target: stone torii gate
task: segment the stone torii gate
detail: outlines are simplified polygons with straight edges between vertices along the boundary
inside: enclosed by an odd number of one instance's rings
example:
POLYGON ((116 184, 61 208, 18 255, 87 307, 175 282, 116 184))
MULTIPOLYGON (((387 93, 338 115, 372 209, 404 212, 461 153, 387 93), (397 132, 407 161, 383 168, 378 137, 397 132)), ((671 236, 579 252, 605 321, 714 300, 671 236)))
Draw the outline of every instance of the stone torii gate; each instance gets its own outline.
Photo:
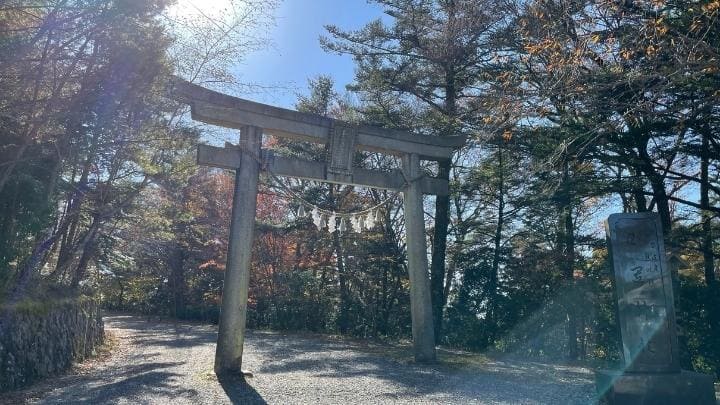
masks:
POLYGON ((442 137, 426 136, 371 126, 359 126, 313 114, 308 114, 257 103, 206 89, 175 77, 170 90, 175 98, 190 105, 192 119, 202 122, 240 130, 239 145, 222 148, 205 145, 198 145, 197 164, 235 170, 235 183, 227 260, 219 324, 219 330, 214 369, 216 373, 242 373, 241 367, 245 329, 249 279, 259 174, 262 169, 278 175, 319 181, 402 191, 404 204, 407 252, 410 286, 412 331, 415 360, 419 362, 435 361, 435 349, 423 207, 423 194, 448 195, 447 181, 427 176, 420 168, 421 160, 446 160, 465 143, 465 137, 442 137), (271 151, 261 149, 262 133, 296 140, 329 144, 329 163, 325 163, 272 155, 271 151), (352 163, 355 150, 363 150, 398 156, 402 161, 402 171, 383 172, 353 168, 352 163))

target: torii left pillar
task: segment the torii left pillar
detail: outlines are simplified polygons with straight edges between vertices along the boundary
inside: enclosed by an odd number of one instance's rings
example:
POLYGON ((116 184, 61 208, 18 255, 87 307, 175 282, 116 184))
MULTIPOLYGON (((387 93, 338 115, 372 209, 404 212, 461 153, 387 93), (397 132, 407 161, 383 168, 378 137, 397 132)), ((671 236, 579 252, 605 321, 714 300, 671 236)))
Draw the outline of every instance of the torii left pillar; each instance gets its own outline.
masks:
POLYGON ((219 329, 214 368, 215 374, 241 374, 242 359, 245 331, 252 248, 255 224, 256 204, 260 166, 260 153, 262 134, 262 129, 254 126, 246 126, 241 129, 239 148, 241 156, 240 166, 236 169, 229 242, 219 323, 219 329))

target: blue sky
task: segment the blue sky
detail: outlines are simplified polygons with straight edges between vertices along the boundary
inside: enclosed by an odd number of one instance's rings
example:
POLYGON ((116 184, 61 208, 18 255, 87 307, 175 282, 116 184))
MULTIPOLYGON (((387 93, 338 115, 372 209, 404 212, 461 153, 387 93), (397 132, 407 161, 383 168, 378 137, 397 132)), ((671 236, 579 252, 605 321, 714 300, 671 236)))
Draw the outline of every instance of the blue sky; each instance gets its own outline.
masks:
POLYGON ((383 16, 381 8, 375 4, 369 4, 364 0, 284 0, 276 11, 277 22, 271 33, 272 47, 249 54, 237 68, 237 73, 241 81, 267 86, 278 86, 260 93, 243 95, 246 98, 291 109, 297 98, 297 93, 307 93, 307 79, 323 74, 329 75, 335 79, 337 90, 342 91, 345 85, 353 81, 354 65, 350 56, 325 53, 320 47, 319 36, 326 34, 324 25, 331 24, 336 25, 343 29, 358 29, 370 21, 383 16))

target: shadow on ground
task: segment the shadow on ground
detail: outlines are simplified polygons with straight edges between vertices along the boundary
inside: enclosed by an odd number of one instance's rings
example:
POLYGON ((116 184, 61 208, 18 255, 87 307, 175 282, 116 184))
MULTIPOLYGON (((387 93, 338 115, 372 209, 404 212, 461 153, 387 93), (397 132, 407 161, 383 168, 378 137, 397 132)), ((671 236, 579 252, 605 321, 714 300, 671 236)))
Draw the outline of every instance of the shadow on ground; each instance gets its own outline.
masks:
POLYGON ((146 317, 126 316, 120 315, 120 316, 105 317, 115 328, 131 330, 133 331, 132 339, 134 344, 145 346, 155 346, 159 348, 190 348, 201 345, 214 345, 217 337, 217 332, 214 326, 205 324, 181 322, 176 322, 154 319, 150 317, 146 317))
POLYGON ((444 394, 469 400, 512 402, 522 398, 537 398, 539 392, 550 393, 555 392, 560 399, 572 385, 592 393, 592 377, 587 370, 577 367, 485 358, 476 354, 466 354, 483 360, 469 362, 465 365, 458 365, 457 359, 449 359, 439 350, 440 363, 432 365, 415 364, 411 359, 411 347, 400 347, 393 345, 377 345, 342 341, 338 342, 319 338, 308 339, 291 335, 256 332, 253 336, 252 343, 256 350, 269 360, 257 372, 261 374, 282 374, 302 371, 309 372, 316 377, 335 379, 371 378, 385 381, 400 388, 401 396, 419 398, 434 394, 444 394))
POLYGON ((267 404, 267 403, 250 384, 248 384, 245 378, 241 376, 226 375, 218 376, 218 380, 228 398, 234 404, 241 404, 245 405, 250 404, 267 404))
POLYGON ((169 395, 190 398, 197 394, 194 390, 184 388, 176 383, 176 379, 181 375, 169 370, 181 363, 148 362, 143 364, 114 367, 101 374, 75 375, 70 374, 41 383, 24 392, 9 396, 4 403, 39 402, 49 404, 91 404, 112 403, 122 399, 134 398, 140 401, 145 397, 151 397, 159 395, 169 395))
MULTIPOLYGON (((338 384, 352 384, 352 379, 370 379, 384 381, 395 387, 397 392, 388 395, 388 400, 400 396, 406 398, 419 398, 435 394, 477 400, 511 402, 521 398, 535 398, 542 393, 555 393, 561 399, 571 385, 592 393, 592 378, 588 371, 582 368, 513 360, 489 359, 477 354, 454 354, 452 360, 433 365, 423 365, 412 362, 411 346, 375 344, 342 339, 333 339, 320 335, 308 336, 249 330, 246 342, 246 363, 256 357, 262 359, 253 371, 258 375, 270 375, 278 380, 294 373, 308 374, 318 381, 334 381, 338 384), (458 366, 457 358, 465 355, 483 359, 458 366)), ((143 321, 133 317, 113 319, 118 327, 136 330, 134 344, 156 349, 167 348, 190 348, 203 345, 215 345, 216 329, 210 325, 143 321)), ((243 378, 225 376, 218 380, 230 400, 234 403, 266 403, 260 394, 243 378)), ((441 360, 450 356, 440 351, 441 360)))
POLYGON ((347 403, 363 399, 352 395, 360 392, 373 401, 398 401, 409 402, 426 401, 464 403, 475 401, 509 403, 524 402, 536 398, 556 398, 565 403, 586 403, 592 401, 592 376, 583 368, 511 360, 491 359, 481 355, 440 351, 440 363, 431 366, 413 363, 410 345, 385 345, 314 335, 285 334, 259 331, 249 332, 245 342, 245 363, 254 373, 256 377, 248 381, 241 376, 222 376, 217 379, 211 369, 217 332, 215 326, 182 322, 178 323, 131 316, 114 315, 105 318, 108 328, 121 334, 119 347, 110 359, 83 375, 68 375, 52 379, 25 392, 26 402, 55 404, 66 403, 92 404, 125 402, 136 403, 204 403, 229 402, 235 404, 254 404, 303 402, 293 394, 317 391, 347 403))

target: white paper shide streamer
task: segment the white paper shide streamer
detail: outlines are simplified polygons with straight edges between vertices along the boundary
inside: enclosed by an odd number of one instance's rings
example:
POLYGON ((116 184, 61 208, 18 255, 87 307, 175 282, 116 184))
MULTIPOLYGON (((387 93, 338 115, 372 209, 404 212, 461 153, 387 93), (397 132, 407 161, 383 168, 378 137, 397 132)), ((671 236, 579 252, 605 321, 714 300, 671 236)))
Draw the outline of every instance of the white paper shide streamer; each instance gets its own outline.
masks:
POLYGON ((368 212, 364 211, 356 214, 343 214, 322 210, 315 206, 308 212, 302 203, 298 209, 297 214, 299 218, 309 216, 313 223, 318 230, 326 230, 330 233, 338 232, 343 233, 350 231, 357 233, 367 230, 371 230, 382 221, 382 213, 380 209, 373 209, 368 212))

